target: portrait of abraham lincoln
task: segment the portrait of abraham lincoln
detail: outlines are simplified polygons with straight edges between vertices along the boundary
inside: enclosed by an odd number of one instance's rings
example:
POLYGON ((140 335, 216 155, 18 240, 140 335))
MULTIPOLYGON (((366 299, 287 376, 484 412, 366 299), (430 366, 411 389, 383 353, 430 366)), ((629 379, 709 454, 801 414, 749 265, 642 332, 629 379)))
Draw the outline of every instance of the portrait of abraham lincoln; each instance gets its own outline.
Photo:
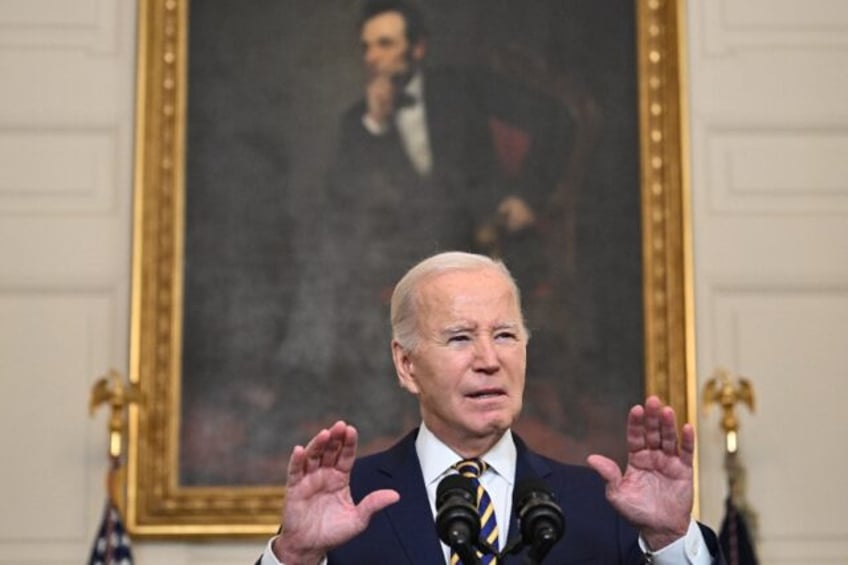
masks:
POLYGON ((434 252, 459 249, 502 258, 518 281, 530 337, 524 408, 514 431, 536 450, 559 460, 582 463, 588 453, 601 452, 623 460, 627 408, 642 398, 645 387, 635 2, 542 0, 534 2, 491 0, 393 2, 280 0, 203 0, 189 6, 184 293, 180 387, 179 482, 187 486, 280 485, 291 448, 341 418, 360 431, 360 455, 382 449, 419 424, 416 399, 399 387, 390 353, 389 301, 394 284, 411 265, 434 252))

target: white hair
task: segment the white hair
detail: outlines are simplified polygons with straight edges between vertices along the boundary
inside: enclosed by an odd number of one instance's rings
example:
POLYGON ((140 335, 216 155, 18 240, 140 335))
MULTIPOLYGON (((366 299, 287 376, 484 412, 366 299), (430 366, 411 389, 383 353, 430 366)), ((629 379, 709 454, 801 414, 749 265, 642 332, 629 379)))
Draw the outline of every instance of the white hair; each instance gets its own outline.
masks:
MULTIPOLYGON (((419 336, 417 324, 417 303, 419 286, 427 279, 446 272, 457 271, 474 271, 486 269, 493 269, 504 275, 512 287, 519 311, 521 313, 521 303, 520 292, 515 280, 504 263, 484 255, 455 251, 438 253, 423 260, 411 268, 395 286, 391 300, 391 322, 393 337, 406 351, 413 351, 417 345, 419 336)), ((525 334, 529 336, 525 326, 522 313, 522 328, 525 334)))

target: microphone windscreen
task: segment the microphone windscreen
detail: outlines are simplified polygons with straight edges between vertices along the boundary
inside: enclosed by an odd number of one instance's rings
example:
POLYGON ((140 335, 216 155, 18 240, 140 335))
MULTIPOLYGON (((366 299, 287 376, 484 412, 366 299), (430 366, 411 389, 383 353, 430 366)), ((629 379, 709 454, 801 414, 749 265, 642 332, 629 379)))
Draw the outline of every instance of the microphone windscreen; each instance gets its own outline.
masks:
POLYGON ((523 540, 532 547, 531 552, 538 562, 549 551, 553 544, 563 536, 565 529, 564 515, 552 492, 544 481, 536 478, 522 481, 514 487, 513 504, 518 519, 523 540))
POLYGON ((447 500, 455 496, 460 496, 464 499, 471 502, 476 505, 476 489, 472 479, 457 474, 447 476, 437 485, 436 502, 437 509, 444 505, 447 500))
POLYGON ((459 475, 450 475, 441 480, 437 488, 436 504, 437 512, 435 524, 438 537, 458 553, 465 563, 474 563, 473 559, 469 561, 465 559, 473 556, 473 547, 479 539, 480 527, 480 518, 476 508, 476 488, 474 483, 470 478, 459 475))
POLYGON ((513 493, 513 507, 520 511, 528 502, 534 498, 542 498, 548 500, 553 499, 553 495, 546 483, 540 479, 535 478, 520 481, 516 486, 513 493))

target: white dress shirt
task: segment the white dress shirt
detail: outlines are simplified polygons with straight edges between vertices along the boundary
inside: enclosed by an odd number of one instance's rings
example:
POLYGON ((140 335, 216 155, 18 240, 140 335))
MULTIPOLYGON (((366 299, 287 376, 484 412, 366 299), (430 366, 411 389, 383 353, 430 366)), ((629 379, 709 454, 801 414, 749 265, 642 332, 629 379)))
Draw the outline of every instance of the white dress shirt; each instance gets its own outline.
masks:
MULTIPOLYGON (((424 88, 424 77, 418 70, 404 87, 404 94, 411 102, 395 109, 394 118, 395 124, 406 153, 417 172, 423 176, 429 175, 432 170, 432 154, 426 118, 426 109, 423 96, 424 88)), ((372 120, 367 113, 362 118, 363 126, 373 135, 385 135, 389 128, 372 120)))
MULTIPOLYGON (((510 431, 507 431, 497 443, 480 458, 490 467, 480 476, 479 481, 489 495, 493 505, 499 534, 498 549, 505 547, 511 513, 512 499, 516 466, 516 448, 510 431)), ((422 423, 415 444, 421 466, 432 514, 436 516, 436 493, 439 482, 447 475, 457 473, 452 467, 464 458, 452 450, 440 440, 422 423)), ((442 543, 443 552, 448 563, 450 556, 450 547, 442 543)))

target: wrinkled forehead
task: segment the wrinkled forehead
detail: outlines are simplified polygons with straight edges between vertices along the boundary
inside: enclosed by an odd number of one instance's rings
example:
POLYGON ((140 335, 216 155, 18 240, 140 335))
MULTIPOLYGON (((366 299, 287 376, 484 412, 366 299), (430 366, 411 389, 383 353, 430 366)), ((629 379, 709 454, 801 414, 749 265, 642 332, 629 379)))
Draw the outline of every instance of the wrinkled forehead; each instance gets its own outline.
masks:
POLYGON ((428 311, 431 313, 435 310, 454 310, 466 306, 472 306, 483 303, 493 303, 502 302, 508 305, 499 315, 521 318, 520 307, 516 290, 511 280, 503 273, 495 268, 484 267, 477 269, 452 270, 431 274, 419 283, 415 297, 419 312, 423 314, 428 311))

